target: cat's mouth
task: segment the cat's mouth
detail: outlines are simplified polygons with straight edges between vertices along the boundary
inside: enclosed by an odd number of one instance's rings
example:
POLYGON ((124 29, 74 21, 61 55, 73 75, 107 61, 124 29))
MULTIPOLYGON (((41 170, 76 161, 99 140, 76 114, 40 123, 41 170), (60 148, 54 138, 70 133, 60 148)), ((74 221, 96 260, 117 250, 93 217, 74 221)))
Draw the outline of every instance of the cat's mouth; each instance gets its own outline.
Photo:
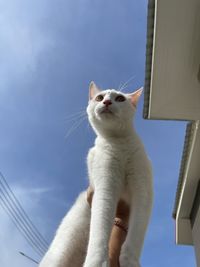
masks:
POLYGON ((99 113, 104 114, 113 114, 113 113, 110 109, 106 108, 105 108, 99 113))

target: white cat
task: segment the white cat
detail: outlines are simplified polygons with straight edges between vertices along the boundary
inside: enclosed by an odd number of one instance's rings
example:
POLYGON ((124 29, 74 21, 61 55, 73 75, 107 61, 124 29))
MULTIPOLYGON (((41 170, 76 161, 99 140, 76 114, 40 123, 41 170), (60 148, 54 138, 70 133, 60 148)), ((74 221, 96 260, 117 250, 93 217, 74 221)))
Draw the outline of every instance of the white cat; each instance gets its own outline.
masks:
POLYGON ((81 193, 75 204, 63 220, 49 249, 39 267, 100 267, 109 266, 108 255, 108 244, 117 206, 119 199, 123 199, 130 206, 130 213, 127 236, 121 250, 120 259, 120 267, 140 267, 139 260, 149 219, 151 213, 153 196, 151 165, 145 152, 144 147, 133 127, 133 119, 137 103, 142 92, 142 88, 131 94, 127 94, 111 89, 100 91, 97 86, 91 81, 89 93, 90 97, 87 109, 88 118, 97 136, 94 146, 89 150, 88 157, 88 165, 89 181, 95 192, 93 199, 91 211, 86 199, 86 192, 81 193))

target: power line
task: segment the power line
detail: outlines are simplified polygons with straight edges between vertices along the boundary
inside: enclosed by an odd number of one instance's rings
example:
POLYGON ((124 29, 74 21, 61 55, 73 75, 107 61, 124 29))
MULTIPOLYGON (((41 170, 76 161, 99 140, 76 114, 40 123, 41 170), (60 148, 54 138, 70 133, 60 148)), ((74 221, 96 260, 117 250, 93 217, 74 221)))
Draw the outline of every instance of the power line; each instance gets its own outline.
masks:
POLYGON ((34 250, 41 256, 43 256, 47 249, 48 245, 48 244, 31 221, 12 191, 1 172, 0 173, 0 189, 1 195, 0 193, 1 204, 4 209, 9 216, 10 217, 17 228, 34 250))
POLYGON ((38 264, 40 263, 30 257, 28 256, 24 253, 20 251, 19 252, 20 254, 33 262, 37 264, 38 264))
MULTIPOLYGON (((3 187, 3 189, 0 187, 1 196, 4 201, 4 204, 14 219, 22 229, 37 249, 43 254, 46 249, 41 246, 34 234, 31 229, 30 230, 26 223, 21 216, 21 213, 16 209, 16 205, 13 204, 15 204, 10 197, 5 187, 3 187)), ((0 184, 2 187, 2 183, 0 179, 0 184)))
MULTIPOLYGON (((13 198, 15 202, 13 202, 16 208, 21 214, 24 219, 30 227, 31 228, 33 229, 36 235, 43 245, 44 245, 47 249, 49 245, 48 243, 40 233, 29 218, 27 214, 26 213, 18 200, 9 186, 5 178, 0 171, 0 176, 5 185, 4 187, 4 189, 6 185, 6 187, 9 195, 10 192, 12 198, 13 198), (16 201, 16 205, 15 203, 16 201)), ((0 181, 1 183, 1 179, 0 181)))
POLYGON ((2 173, 0 171, 0 183, 8 195, 12 202, 14 206, 17 210, 22 218, 26 221, 26 223, 31 229, 37 237, 47 251, 49 245, 48 243, 40 233, 29 218, 25 211, 24 210, 22 206, 16 197, 11 189, 2 173))
POLYGON ((1 188, 0 189, 0 196, 1 204, 4 209, 9 216, 12 220, 15 225, 20 232, 22 235, 23 233, 24 238, 26 238, 26 240, 37 253, 41 256, 45 253, 39 248, 37 243, 29 233, 27 230, 26 226, 20 221, 18 216, 9 204, 5 195, 1 188))

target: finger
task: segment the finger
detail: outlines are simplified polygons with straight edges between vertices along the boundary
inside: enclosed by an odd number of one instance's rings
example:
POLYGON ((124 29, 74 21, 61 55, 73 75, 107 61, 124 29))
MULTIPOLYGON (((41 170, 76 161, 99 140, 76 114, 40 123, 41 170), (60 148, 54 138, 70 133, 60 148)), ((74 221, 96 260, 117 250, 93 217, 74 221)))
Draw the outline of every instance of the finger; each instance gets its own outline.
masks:
POLYGON ((94 192, 93 188, 90 186, 89 186, 87 190, 87 201, 91 208, 92 202, 92 200, 94 192))
POLYGON ((117 207, 116 216, 117 217, 123 220, 124 222, 128 223, 128 222, 130 211, 129 205, 123 200, 120 200, 118 203, 117 207))

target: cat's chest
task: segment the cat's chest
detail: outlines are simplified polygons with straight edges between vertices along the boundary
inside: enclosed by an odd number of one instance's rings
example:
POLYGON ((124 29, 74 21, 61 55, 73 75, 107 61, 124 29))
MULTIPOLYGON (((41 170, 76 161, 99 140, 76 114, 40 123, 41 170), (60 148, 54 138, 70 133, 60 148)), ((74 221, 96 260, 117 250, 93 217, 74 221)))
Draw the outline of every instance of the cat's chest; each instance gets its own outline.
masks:
POLYGON ((114 145, 105 143, 105 144, 96 145, 89 150, 88 157, 88 169, 90 173, 96 170, 103 170, 111 172, 115 175, 115 171, 119 171, 124 176, 134 176, 135 173, 139 173, 145 170, 148 164, 146 154, 144 150, 139 146, 135 147, 130 145, 114 145))
POLYGON ((133 162, 132 158, 133 153, 131 152, 130 148, 121 146, 108 145, 104 144, 106 145, 93 146, 95 147, 91 148, 88 154, 88 168, 90 181, 92 179, 97 179, 97 177, 101 176, 105 176, 105 178, 108 174, 109 178, 107 179, 112 179, 112 177, 118 177, 125 182, 127 175, 129 172, 130 166, 133 167, 133 162))
POLYGON ((122 169, 128 163, 129 159, 129 153, 128 149, 118 147, 109 145, 103 145, 101 146, 95 146, 91 149, 90 150, 88 154, 88 165, 91 165, 88 167, 93 167, 94 169, 96 165, 97 166, 100 168, 111 168, 113 164, 115 166, 117 165, 121 167, 122 169))

